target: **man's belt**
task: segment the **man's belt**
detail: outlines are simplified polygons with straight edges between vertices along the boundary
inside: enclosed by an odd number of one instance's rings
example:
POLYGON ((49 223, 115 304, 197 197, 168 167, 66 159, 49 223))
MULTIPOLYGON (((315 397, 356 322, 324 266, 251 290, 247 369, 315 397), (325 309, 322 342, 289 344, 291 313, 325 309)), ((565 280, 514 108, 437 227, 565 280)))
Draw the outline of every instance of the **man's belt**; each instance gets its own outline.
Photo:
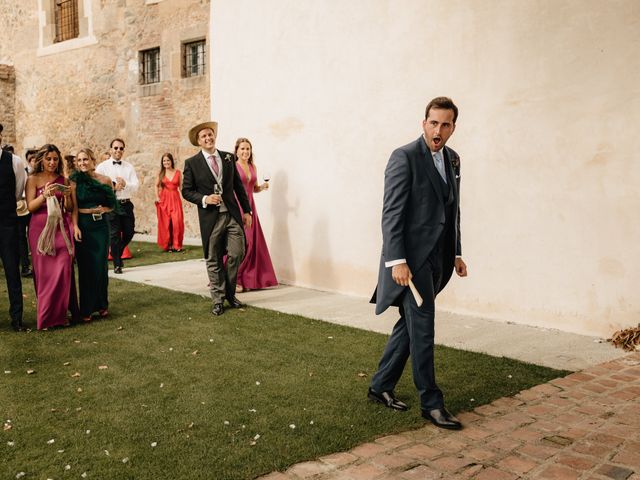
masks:
POLYGON ((132 201, 129 199, 118 199, 118 201, 120 204, 124 204, 129 203, 132 201))

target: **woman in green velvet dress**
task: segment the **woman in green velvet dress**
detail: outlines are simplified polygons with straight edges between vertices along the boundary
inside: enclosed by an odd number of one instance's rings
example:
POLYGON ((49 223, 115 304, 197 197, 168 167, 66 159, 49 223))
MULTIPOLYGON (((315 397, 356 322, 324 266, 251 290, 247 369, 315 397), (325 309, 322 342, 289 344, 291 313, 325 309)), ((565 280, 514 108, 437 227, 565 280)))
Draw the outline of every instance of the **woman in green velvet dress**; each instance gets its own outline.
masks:
POLYGON ((106 317, 108 313, 108 272, 109 224, 106 213, 112 211, 116 206, 116 199, 110 178, 95 172, 96 162, 93 152, 88 147, 79 151, 76 157, 77 171, 70 176, 74 203, 77 207, 74 212, 73 217, 80 297, 80 312, 85 322, 91 321, 91 316, 97 312, 100 317, 106 317))

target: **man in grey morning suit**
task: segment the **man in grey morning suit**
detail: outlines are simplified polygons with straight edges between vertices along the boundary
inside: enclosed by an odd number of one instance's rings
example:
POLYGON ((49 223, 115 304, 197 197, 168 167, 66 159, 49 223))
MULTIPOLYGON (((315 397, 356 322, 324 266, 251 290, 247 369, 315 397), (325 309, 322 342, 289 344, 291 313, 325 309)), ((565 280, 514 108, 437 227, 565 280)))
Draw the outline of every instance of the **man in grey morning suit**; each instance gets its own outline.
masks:
POLYGON ((395 397, 394 390, 411 352, 414 383, 419 393, 422 416, 438 427, 459 430, 463 425, 445 409, 442 391, 436 385, 434 363, 434 334, 435 296, 446 286, 454 268, 460 277, 467 276, 467 267, 461 257, 461 248, 459 222, 460 157, 445 144, 454 131, 459 110, 448 97, 437 97, 427 105, 423 124, 423 136, 393 152, 386 167, 382 221, 383 245, 377 285, 372 301, 376 303, 376 314, 382 313, 390 306, 399 306, 400 318, 394 327, 369 389, 368 398, 396 410, 407 410, 407 405, 395 397), (419 308, 408 286, 411 280, 425 301, 419 308))
POLYGON ((241 180, 236 172, 235 159, 233 154, 216 150, 217 122, 205 122, 192 128, 189 133, 189 139, 194 146, 201 146, 201 151, 185 161, 182 193, 184 198, 198 206, 199 223, 210 286, 210 291, 213 302, 212 314, 217 316, 224 313, 223 303, 226 298, 231 308, 238 308, 243 306, 235 296, 237 272, 245 252, 245 242, 243 224, 250 228, 252 220, 251 210, 247 195, 241 180), (226 268, 223 262, 223 257, 227 255, 226 268), (245 213, 241 214, 238 201, 245 213))

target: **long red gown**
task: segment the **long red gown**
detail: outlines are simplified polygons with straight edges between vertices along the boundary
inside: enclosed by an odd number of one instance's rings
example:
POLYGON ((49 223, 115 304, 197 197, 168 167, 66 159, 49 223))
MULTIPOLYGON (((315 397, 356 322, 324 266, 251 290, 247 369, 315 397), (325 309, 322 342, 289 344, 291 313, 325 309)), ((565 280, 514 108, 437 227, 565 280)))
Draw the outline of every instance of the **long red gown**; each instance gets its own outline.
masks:
POLYGON ((260 223, 254 200, 254 187, 257 183, 256 172, 254 165, 250 164, 250 175, 248 178, 243 168, 237 163, 236 168, 245 188, 253 215, 251 228, 245 228, 246 244, 246 251, 244 259, 239 268, 237 279, 237 284, 249 289, 260 289, 278 285, 277 280, 268 249, 260 223))
POLYGON ((156 205, 158 224, 158 230, 157 243, 165 252, 171 248, 175 250, 181 250, 183 246, 184 230, 184 223, 182 203, 179 191, 180 186, 181 172, 177 169, 173 177, 170 181, 165 174, 162 180, 162 188, 159 196, 160 200, 156 205))

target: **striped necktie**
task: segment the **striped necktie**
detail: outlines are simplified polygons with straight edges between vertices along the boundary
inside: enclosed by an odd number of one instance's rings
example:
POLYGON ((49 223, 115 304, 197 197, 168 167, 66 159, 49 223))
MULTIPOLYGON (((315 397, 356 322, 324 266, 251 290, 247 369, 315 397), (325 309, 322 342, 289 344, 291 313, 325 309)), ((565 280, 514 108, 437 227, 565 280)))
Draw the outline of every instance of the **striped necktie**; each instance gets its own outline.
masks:
POLYGON ((212 168, 212 169, 217 177, 219 176, 220 172, 217 162, 214 156, 212 155, 208 156, 210 164, 212 168))

